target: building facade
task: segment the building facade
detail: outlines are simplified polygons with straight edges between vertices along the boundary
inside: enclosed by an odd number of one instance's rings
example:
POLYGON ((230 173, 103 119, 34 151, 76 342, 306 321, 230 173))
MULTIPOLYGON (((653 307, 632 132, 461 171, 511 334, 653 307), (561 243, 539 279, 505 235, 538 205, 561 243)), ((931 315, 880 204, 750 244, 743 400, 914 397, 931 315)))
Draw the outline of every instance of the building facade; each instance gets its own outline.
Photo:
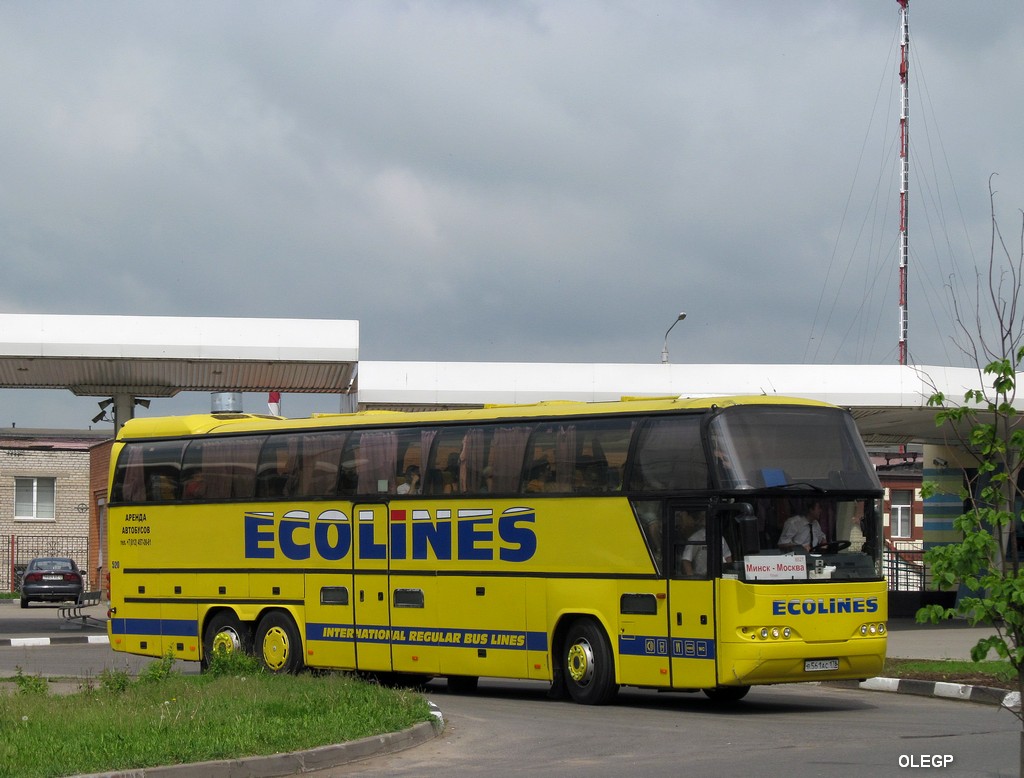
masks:
POLYGON ((73 558, 86 575, 86 587, 93 586, 90 564, 90 507, 92 502, 90 482, 90 448, 110 436, 110 431, 21 430, 13 428, 0 433, 0 556, 3 562, 0 572, 0 591, 16 591, 21 571, 31 558, 50 555, 73 558))

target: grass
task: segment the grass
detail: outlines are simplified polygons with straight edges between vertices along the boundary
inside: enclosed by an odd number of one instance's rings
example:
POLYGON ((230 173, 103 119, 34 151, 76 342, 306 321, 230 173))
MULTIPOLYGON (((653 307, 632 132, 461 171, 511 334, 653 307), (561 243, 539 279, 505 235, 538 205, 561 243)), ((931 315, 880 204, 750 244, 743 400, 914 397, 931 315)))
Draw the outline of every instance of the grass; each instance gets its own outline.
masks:
POLYGON ((0 776, 26 778, 124 770, 301 750, 404 729, 431 718, 428 705, 421 693, 387 688, 343 674, 277 676, 261 673, 247 657, 229 657, 223 662, 215 661, 208 674, 187 677, 172 671, 172 657, 153 662, 134 680, 122 671, 106 671, 76 695, 50 696, 46 679, 18 673, 12 693, 0 695, 0 776))
POLYGON ((967 660, 927 660, 886 658, 883 677, 905 678, 989 686, 1014 690, 1018 689, 1016 673, 1008 661, 1002 660, 975 662, 967 660))

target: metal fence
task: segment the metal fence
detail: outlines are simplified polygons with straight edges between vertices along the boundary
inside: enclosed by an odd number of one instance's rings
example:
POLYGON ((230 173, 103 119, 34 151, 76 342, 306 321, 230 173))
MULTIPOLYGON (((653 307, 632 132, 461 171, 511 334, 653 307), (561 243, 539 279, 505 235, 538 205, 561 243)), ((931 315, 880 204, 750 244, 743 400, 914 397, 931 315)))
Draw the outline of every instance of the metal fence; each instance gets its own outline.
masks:
POLYGON ((931 588, 930 570, 923 560, 924 551, 920 542, 887 540, 883 557, 884 568, 889 590, 903 592, 924 592, 931 588))
POLYGON ((0 537, 0 554, 5 562, 0 570, 0 591, 9 592, 20 592, 21 577, 28 562, 33 558, 46 556, 65 557, 73 559, 87 578, 88 574, 89 540, 88 536, 53 536, 9 535, 0 537))

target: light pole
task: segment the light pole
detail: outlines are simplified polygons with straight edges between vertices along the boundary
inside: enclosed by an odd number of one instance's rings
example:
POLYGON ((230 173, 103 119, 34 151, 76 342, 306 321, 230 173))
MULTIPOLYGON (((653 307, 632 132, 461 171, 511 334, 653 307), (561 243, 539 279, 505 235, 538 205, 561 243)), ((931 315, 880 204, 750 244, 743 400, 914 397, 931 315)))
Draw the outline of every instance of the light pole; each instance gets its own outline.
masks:
POLYGON ((661 357, 661 361, 664 365, 668 363, 668 336, 674 326, 686 318, 686 313, 681 311, 666 332, 661 357))

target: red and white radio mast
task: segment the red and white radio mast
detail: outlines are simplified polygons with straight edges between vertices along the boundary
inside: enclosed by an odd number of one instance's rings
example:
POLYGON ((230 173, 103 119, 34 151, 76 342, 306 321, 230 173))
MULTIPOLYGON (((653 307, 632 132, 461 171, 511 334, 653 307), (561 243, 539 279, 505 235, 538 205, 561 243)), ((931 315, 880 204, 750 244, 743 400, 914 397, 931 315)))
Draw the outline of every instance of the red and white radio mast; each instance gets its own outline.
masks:
POLYGON ((901 29, 901 42, 899 72, 901 88, 900 137, 900 148, 899 152, 901 173, 899 200, 900 217, 899 226, 899 365, 907 365, 908 303, 907 297, 908 277, 908 213, 909 157, 908 120, 909 98, 908 71, 909 65, 909 34, 908 11, 909 0, 897 0, 900 7, 901 29))

